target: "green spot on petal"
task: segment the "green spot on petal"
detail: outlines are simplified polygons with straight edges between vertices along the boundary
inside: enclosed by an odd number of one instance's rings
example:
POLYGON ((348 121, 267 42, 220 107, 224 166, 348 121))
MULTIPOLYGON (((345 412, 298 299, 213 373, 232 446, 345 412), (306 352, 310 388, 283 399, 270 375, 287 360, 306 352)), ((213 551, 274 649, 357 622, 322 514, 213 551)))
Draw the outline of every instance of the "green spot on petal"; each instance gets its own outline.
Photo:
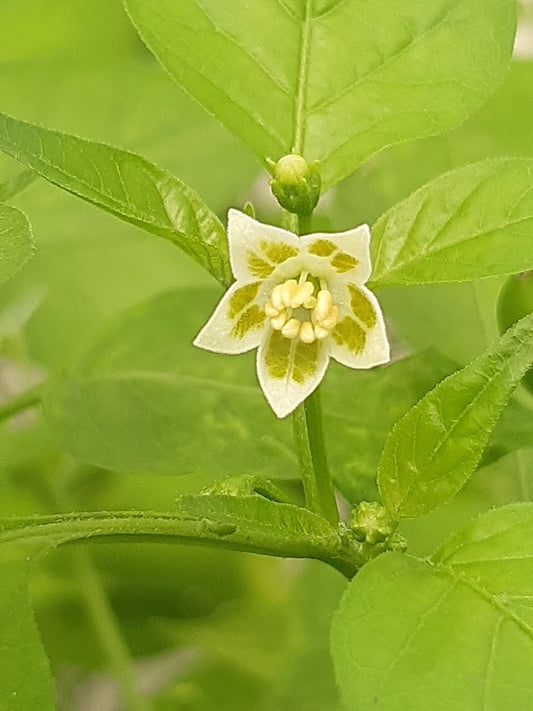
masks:
POLYGON ((297 384, 303 384, 307 379, 315 374, 317 367, 320 347, 324 344, 317 340, 310 344, 306 344, 300 341, 297 341, 294 355, 293 366, 291 377, 297 384))
POLYGON ((267 347, 265 351, 265 363, 269 376, 275 379, 284 379, 288 373, 292 341, 281 335, 281 332, 273 330, 267 347))
POLYGON ((337 344, 344 346, 355 355, 359 355, 363 351, 366 339, 366 333, 362 327, 355 321, 349 317, 345 317, 336 325, 331 334, 337 344))
POLYGON ((334 257, 331 262, 332 267, 339 273, 344 273, 350 270, 359 264, 359 261, 353 256, 343 252, 341 252, 334 257))
POLYGON ((291 246, 281 242, 276 243, 265 241, 261 242, 261 249, 271 263, 278 265, 286 261, 290 258, 298 255, 298 250, 291 246))
POLYGON ((236 290, 231 297, 228 310, 228 318, 233 319, 251 303, 256 296, 259 288, 260 282, 253 282, 255 283, 248 284, 236 290))
POLYGON ((260 328, 263 326, 266 318, 265 313, 255 304, 243 312, 234 325, 231 332, 231 335, 236 338, 243 338, 250 330, 260 328))
POLYGON ((308 247, 308 253, 314 255, 322 257, 329 257, 336 249, 336 245, 332 242, 328 240, 321 239, 314 242, 308 247))
POLYGON ((348 287, 350 294, 352 311, 365 325, 369 329, 375 326, 377 319, 376 313, 372 304, 365 294, 353 284, 349 284, 348 287))
POLYGON ((265 279, 271 275, 274 270, 274 266, 251 251, 247 256, 247 261, 249 270, 252 275, 261 279, 265 279))

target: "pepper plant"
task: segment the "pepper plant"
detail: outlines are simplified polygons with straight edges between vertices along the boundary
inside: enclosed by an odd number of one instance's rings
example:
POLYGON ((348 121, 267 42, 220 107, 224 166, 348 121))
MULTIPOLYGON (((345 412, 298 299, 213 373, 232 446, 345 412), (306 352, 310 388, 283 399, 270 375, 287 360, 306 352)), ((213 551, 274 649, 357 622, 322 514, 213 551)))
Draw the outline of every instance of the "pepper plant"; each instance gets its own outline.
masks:
POLYGON ((533 704, 533 505, 529 500, 533 443, 531 274, 533 267, 533 138, 529 97, 533 66, 525 61, 509 70, 517 21, 515 0, 125 0, 124 5, 100 2, 91 20, 78 0, 35 7, 26 42, 11 39, 25 7, 4 8, 6 112, 0 115, 0 149, 7 156, 0 191, 0 324, 4 359, 34 383, 1 404, 4 496, 0 524, 0 708, 4 711, 76 709, 99 683, 116 693, 108 709, 296 709, 524 711, 533 704), (94 106, 111 108, 102 137, 131 148, 140 137, 167 163, 176 155, 196 188, 133 151, 76 135, 94 90, 94 106), (47 114, 63 110, 62 91, 72 109, 69 132, 43 126, 47 114), (75 666, 77 676, 108 668, 112 680, 81 683, 64 671, 75 666), (22 117, 16 92, 34 83, 35 102, 22 117), (160 68, 212 116, 205 117, 160 68))

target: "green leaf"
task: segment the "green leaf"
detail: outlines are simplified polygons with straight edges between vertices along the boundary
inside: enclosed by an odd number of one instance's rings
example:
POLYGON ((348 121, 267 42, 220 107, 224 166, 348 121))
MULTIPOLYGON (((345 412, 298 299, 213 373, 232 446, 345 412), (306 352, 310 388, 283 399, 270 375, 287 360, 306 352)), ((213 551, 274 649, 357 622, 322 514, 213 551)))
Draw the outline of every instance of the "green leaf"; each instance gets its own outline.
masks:
POLYGON ((31 184, 36 177, 36 173, 29 169, 24 170, 14 177, 0 184, 0 202, 6 201, 24 190, 27 186, 31 184))
POLYGON ((102 144, 44 128, 0 114, 0 149, 23 163, 54 184, 111 213, 150 232, 169 239, 205 268, 223 284, 231 281, 225 232, 219 221, 190 188, 168 173, 135 154, 102 144))
POLYGON ((309 159, 319 159, 326 189, 350 173, 370 155, 388 145, 413 138, 436 135, 461 122, 486 100, 502 79, 511 54, 516 20, 515 0, 433 0, 430 4, 411 0, 318 0, 295 1, 275 0, 242 6, 227 0, 126 0, 126 7, 141 36, 170 74, 208 110, 246 141, 260 159, 279 158, 294 149, 309 159))
POLYGON ((335 616, 332 633, 332 650, 345 707, 362 711, 426 711, 429 703, 437 711, 523 711, 531 706, 533 695, 531 676, 533 658, 533 505, 528 503, 502 507, 480 517, 457 534, 435 555, 432 563, 394 553, 381 556, 365 566, 350 585, 335 616))
POLYGON ((4 711, 55 711, 55 690, 49 666, 39 638, 37 629, 28 597, 28 564, 26 560, 20 560, 3 550, 0 559, 0 573, 2 577, 2 583, 0 587, 0 708, 4 711))
POLYGON ((458 367, 451 361, 430 348, 422 352, 380 368, 356 372, 330 362, 325 382, 321 388, 324 413, 324 423, 329 465, 338 487, 345 498, 353 504, 363 500, 371 501, 377 499, 376 472, 385 440, 391 428, 424 394, 446 376, 451 374, 458 367))
POLYGON ((450 499, 459 491, 476 467, 492 430, 507 401, 523 375, 533 362, 533 313, 517 323, 495 345, 464 368, 443 381, 429 393, 396 424, 386 441, 378 471, 378 485, 384 503, 395 517, 410 517, 423 514, 450 499))
POLYGON ((25 265, 33 255, 34 249, 34 242, 30 223, 24 213, 8 205, 0 204, 0 284, 9 279, 25 265))
POLYGON ((88 357, 72 377, 58 379, 50 388, 44 402, 45 413, 53 430, 58 432, 66 448, 79 460, 120 471, 149 472, 173 475, 194 472, 222 476, 253 473, 271 477, 293 478, 297 476, 297 462, 293 451, 290 423, 279 420, 272 414, 256 383, 253 356, 223 356, 199 350, 192 345, 193 339, 213 310, 219 294, 210 290, 183 289, 163 294, 128 311, 113 324, 95 344, 88 357))
POLYGON ((209 544, 226 549, 286 557, 313 558, 325 561, 347 574, 354 575, 355 567, 350 550, 346 547, 337 530, 319 515, 294 505, 275 502, 258 495, 243 497, 204 494, 200 495, 184 495, 178 498, 175 507, 177 513, 134 511, 97 512, 0 519, 0 544, 15 544, 19 546, 56 546, 89 539, 119 539, 160 540, 168 542, 209 544))
POLYGON ((373 272, 372 287, 452 281, 466 281, 492 276, 506 275, 533 268, 533 242, 531 238, 531 227, 533 223, 533 192, 531 188, 532 159, 493 159, 452 171, 431 182, 391 209, 379 219, 372 229, 373 272))

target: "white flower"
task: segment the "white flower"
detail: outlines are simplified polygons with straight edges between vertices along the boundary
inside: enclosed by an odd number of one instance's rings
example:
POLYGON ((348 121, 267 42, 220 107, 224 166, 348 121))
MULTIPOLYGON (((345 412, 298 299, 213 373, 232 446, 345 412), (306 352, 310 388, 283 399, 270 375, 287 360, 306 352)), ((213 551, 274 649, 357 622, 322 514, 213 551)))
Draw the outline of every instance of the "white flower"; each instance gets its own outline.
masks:
POLYGON ((283 229, 261 223, 234 209, 228 212, 228 236, 231 267, 236 281, 224 295, 210 319, 193 342, 196 346, 219 353, 238 354, 258 347, 257 370, 259 382, 270 405, 278 417, 284 417, 294 410, 318 385, 324 376, 330 356, 348 367, 366 369, 389 361, 389 347, 382 313, 375 295, 364 286, 371 273, 369 248, 370 232, 367 224, 342 233, 317 233, 300 237, 283 229))

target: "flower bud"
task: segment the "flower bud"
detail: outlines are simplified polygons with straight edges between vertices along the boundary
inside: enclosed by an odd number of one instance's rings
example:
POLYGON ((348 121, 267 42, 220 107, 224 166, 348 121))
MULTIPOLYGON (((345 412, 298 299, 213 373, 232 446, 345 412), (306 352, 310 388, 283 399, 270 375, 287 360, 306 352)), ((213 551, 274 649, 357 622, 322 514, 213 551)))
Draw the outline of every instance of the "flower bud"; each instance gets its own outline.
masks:
POLYGON ((282 207, 292 213, 300 215, 308 215, 313 211, 320 197, 321 180, 316 161, 309 165, 303 157, 297 154, 290 154, 283 157, 275 164, 270 161, 273 172, 273 177, 270 184, 273 193, 282 207))
POLYGON ((380 504, 376 502, 370 502, 362 501, 352 511, 350 519, 349 526, 358 540, 373 544, 379 543, 384 541, 392 535, 395 529, 396 525, 391 519, 386 509, 380 504))

